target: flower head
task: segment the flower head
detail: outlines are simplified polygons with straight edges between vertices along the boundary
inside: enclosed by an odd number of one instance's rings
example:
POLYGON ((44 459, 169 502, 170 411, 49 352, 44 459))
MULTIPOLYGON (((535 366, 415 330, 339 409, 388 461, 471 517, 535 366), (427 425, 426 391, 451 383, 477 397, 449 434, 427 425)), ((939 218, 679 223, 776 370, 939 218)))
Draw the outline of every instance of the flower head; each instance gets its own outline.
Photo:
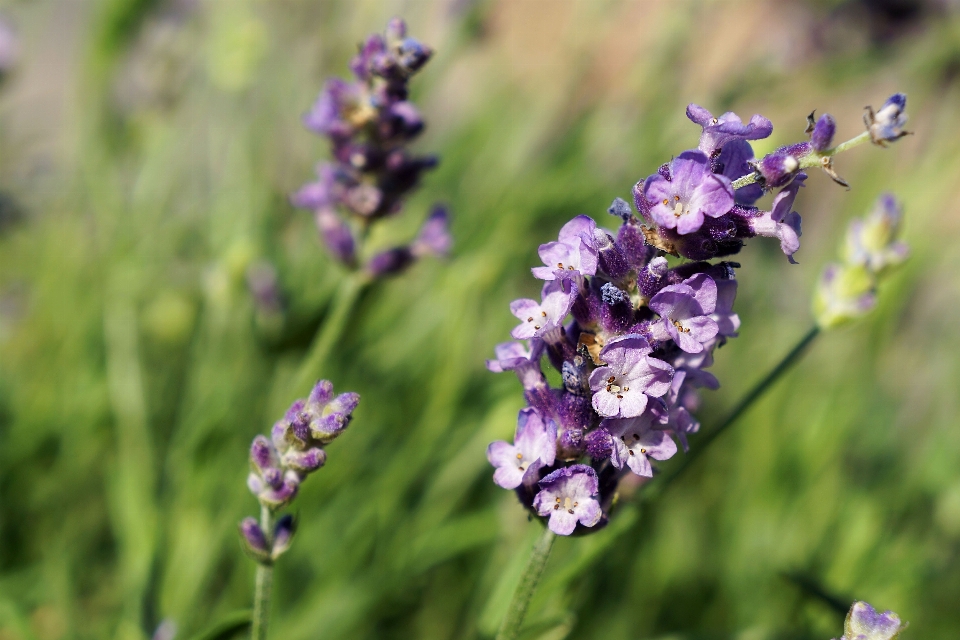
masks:
POLYGON ((593 527, 599 522, 602 516, 600 505, 596 498, 599 488, 597 473, 588 465, 576 464, 558 469, 545 477, 539 482, 540 490, 534 499, 533 506, 539 515, 549 517, 548 525, 551 531, 559 535, 570 535, 574 530, 578 522, 585 527, 593 527))

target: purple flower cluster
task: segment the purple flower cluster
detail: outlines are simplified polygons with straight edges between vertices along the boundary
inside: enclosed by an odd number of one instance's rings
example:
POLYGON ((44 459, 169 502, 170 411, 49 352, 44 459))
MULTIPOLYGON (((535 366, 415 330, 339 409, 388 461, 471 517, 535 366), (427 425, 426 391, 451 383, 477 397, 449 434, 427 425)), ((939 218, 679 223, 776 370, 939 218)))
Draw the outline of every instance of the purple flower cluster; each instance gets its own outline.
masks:
MULTIPOLYGON (((702 129, 698 148, 681 153, 633 188, 635 210, 618 197, 607 211, 622 220, 616 233, 599 228, 594 220, 581 214, 562 227, 557 241, 539 246, 542 264, 531 271, 543 284, 540 299, 516 299, 509 308, 520 323, 511 332, 516 341, 496 346, 496 358, 486 363, 491 372, 514 371, 522 384, 528 407, 521 411, 513 443, 493 442, 487 452, 498 486, 515 490, 524 506, 548 520, 548 527, 557 534, 585 533, 604 525, 620 479, 629 473, 652 478, 654 461, 666 460, 688 446, 687 436, 700 428, 694 413, 699 404, 698 388, 716 389, 720 382, 709 372, 715 349, 737 334, 740 321, 733 308, 737 287, 734 262, 709 262, 738 253, 748 237, 775 237, 791 263, 800 245, 800 216, 792 207, 807 176, 800 167, 812 157, 829 172, 835 122, 828 114, 810 122, 810 140, 783 147, 757 160, 749 141, 769 137, 773 124, 758 114, 745 123, 732 112, 716 117, 698 105, 689 105, 686 115, 702 129), (561 376, 562 388, 551 388, 540 366, 544 355, 561 376), (774 193, 768 211, 754 206, 761 196, 774 193), (670 262, 668 255, 687 260, 670 262)), ((886 105, 876 116, 894 119, 886 105)))
MULTIPOLYGON (((258 499, 262 506, 272 512, 290 503, 296 495, 300 485, 308 475, 323 466, 326 460, 326 453, 322 447, 331 442, 345 430, 359 401, 359 395, 351 392, 335 395, 331 381, 319 380, 307 398, 295 401, 282 418, 273 426, 270 439, 260 434, 253 439, 250 452, 251 471, 247 483, 250 490, 258 499)), ((293 536, 293 520, 289 516, 278 520, 275 528, 268 536, 254 518, 246 518, 240 526, 247 550, 259 560, 273 560, 287 549, 293 536)))
MULTIPOLYGON (((295 206, 312 210, 322 239, 334 258, 351 268, 356 268, 360 259, 359 239, 374 221, 401 211, 404 197, 417 186, 424 172, 435 167, 439 160, 434 156, 416 156, 406 148, 424 129, 424 121, 414 104, 408 100, 408 81, 430 60, 432 49, 407 35, 403 19, 395 18, 389 22, 384 36, 370 35, 350 64, 353 81, 336 78, 329 79, 312 108, 304 117, 304 124, 310 130, 329 139, 333 160, 317 165, 317 180, 304 186, 290 198, 295 206)), ((429 254, 444 255, 450 248, 446 209, 437 206, 413 242, 377 254, 367 261, 365 269, 372 277, 398 274, 418 258, 429 254)))

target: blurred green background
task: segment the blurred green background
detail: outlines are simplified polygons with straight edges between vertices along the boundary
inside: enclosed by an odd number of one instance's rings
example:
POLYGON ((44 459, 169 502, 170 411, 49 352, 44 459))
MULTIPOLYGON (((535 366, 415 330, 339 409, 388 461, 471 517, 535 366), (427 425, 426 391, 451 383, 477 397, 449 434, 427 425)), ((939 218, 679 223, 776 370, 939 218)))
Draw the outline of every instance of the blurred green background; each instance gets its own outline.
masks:
POLYGON ((789 265, 773 241, 755 241, 739 256, 741 336, 717 354, 721 390, 708 395, 700 417, 706 429, 808 329, 810 292, 822 266, 835 255, 846 221, 867 211, 880 190, 891 190, 904 201, 912 260, 885 286, 879 310, 862 323, 821 337, 802 363, 649 510, 628 502, 603 533, 558 542, 528 618, 530 638, 823 639, 840 636, 842 616, 829 600, 865 599, 912 622, 904 638, 960 638, 960 334, 960 17, 956 0, 640 0, 421 0, 21 0, 0 4, 21 38, 19 63, 0 88, 0 602, 0 640, 146 639, 167 619, 185 640, 251 603, 254 564, 240 551, 235 525, 258 506, 245 487, 248 442, 305 390, 289 383, 343 273, 323 253, 310 216, 286 203, 328 148, 299 123, 327 75, 343 75, 357 43, 398 13, 438 53, 413 85, 429 127, 417 148, 443 157, 403 214, 375 231, 371 243, 385 247, 410 237, 434 200, 450 203, 456 244, 451 261, 428 261, 368 292, 322 373, 342 389, 364 397, 349 432, 330 447, 328 465, 307 482, 295 504, 300 535, 277 569, 272 638, 483 638, 492 636, 537 530, 509 493, 494 486, 484 453, 488 441, 511 436, 522 398, 514 376, 489 374, 482 363, 513 326, 508 301, 539 291, 527 268, 566 219, 583 212, 612 227, 604 208, 673 154, 696 145, 698 129, 683 117, 686 103, 770 117, 777 128, 759 151, 800 139, 811 109, 835 115, 841 140, 861 132, 861 109, 899 90, 908 93, 912 135, 888 150, 861 147, 837 159, 837 169, 854 187, 847 192, 815 172, 797 201, 805 224, 798 266, 789 265), (285 299, 281 316, 258 311, 246 285, 249 269, 265 262, 276 269, 285 299))

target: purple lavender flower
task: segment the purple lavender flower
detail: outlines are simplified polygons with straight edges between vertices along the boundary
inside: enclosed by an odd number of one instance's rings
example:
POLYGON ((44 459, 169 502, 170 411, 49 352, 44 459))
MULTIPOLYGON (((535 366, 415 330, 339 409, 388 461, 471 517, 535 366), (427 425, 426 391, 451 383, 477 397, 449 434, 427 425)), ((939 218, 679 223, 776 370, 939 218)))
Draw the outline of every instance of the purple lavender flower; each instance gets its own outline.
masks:
POLYGON ((538 303, 531 299, 520 299, 511 303, 511 313, 522 322, 510 334, 516 339, 528 339, 541 336, 549 330, 559 326, 570 311, 576 296, 576 292, 567 280, 550 280, 544 286, 542 292, 542 302, 538 303))
POLYGON ((865 602, 859 601, 853 604, 845 620, 843 640, 896 640, 907 625, 901 621, 897 614, 889 610, 879 614, 872 606, 865 602))
POLYGON ((719 217, 728 212, 734 204, 734 195, 729 178, 712 173, 708 157, 699 151, 688 151, 681 154, 669 164, 671 180, 656 173, 647 179, 642 190, 649 206, 652 219, 663 228, 676 229, 679 234, 687 234, 697 231, 704 222, 704 216, 719 217))
POLYGON ((534 499, 533 506, 540 516, 550 516, 548 525, 551 531, 559 535, 570 535, 574 530, 578 522, 585 527, 594 527, 602 518, 602 510, 596 498, 599 488, 597 473, 587 465, 577 464, 558 469, 542 479, 539 484, 541 489, 534 499))
POLYGON ((598 262, 598 254, 594 238, 596 224, 589 216, 579 215, 563 226, 559 234, 558 241, 540 245, 539 256, 546 266, 532 268, 534 277, 547 281, 581 275, 595 275, 598 262))
POLYGON ((619 469, 626 465, 636 476, 653 477, 653 470, 649 458, 665 460, 674 456, 678 450, 676 444, 665 431, 655 427, 656 424, 663 424, 668 416, 662 412, 649 409, 639 416, 626 419, 606 419, 601 424, 600 429, 607 431, 611 437, 611 463, 619 469))
POLYGON ((520 411, 513 445, 503 441, 497 441, 490 444, 487 450, 487 458, 496 469, 494 476, 494 482, 505 489, 513 489, 523 484, 531 485, 537 481, 540 468, 553 465, 556 454, 557 428, 556 423, 549 419, 545 420, 533 408, 526 408, 520 411))
MULTIPOLYGON (((295 401, 280 420, 273 426, 270 439, 258 434, 252 441, 250 452, 251 471, 248 477, 248 487, 269 514, 290 503, 296 496, 300 485, 308 475, 324 465, 327 453, 320 447, 330 442, 346 428, 359 401, 358 393, 346 393, 335 395, 332 383, 320 379, 307 398, 295 401)), ((259 563, 269 564, 288 548, 294 532, 294 522, 290 516, 278 520, 269 540, 262 526, 252 518, 246 519, 239 525, 245 547, 259 563)))
POLYGON ((719 332, 718 323, 710 316, 716 311, 717 295, 717 286, 714 280, 705 274, 701 273, 695 275, 679 284, 668 286, 662 289, 650 300, 649 307, 661 317, 660 322, 652 327, 655 336, 664 334, 674 341, 681 349, 689 353, 699 353, 704 350, 704 344, 713 339, 719 332))
POLYGON ((902 93, 896 93, 890 97, 876 113, 869 105, 864 116, 864 121, 873 143, 883 147, 889 142, 893 142, 910 133, 903 129, 907 121, 907 116, 904 112, 906 104, 906 95, 902 93))
POLYGON ((652 350, 646 339, 638 334, 629 334, 607 344, 599 354, 605 364, 595 369, 589 378, 593 396, 593 406, 599 415, 606 417, 621 417, 626 418, 639 416, 647 406, 648 398, 663 396, 669 389, 674 370, 669 364, 648 355, 652 350))
MULTIPOLYGON (((501 485, 513 487, 523 505, 550 519, 550 529, 565 536, 573 532, 581 515, 575 510, 590 502, 589 522, 606 522, 602 511, 613 502, 619 481, 628 473, 652 477, 652 460, 664 460, 689 447, 688 436, 699 430, 700 389, 718 389, 719 381, 710 371, 716 349, 738 335, 741 321, 734 309, 737 287, 734 262, 707 262, 740 252, 748 238, 774 236, 791 262, 800 245, 801 220, 793 205, 807 177, 800 169, 814 158, 835 181, 845 184, 831 168, 836 123, 828 114, 809 122, 810 140, 787 145, 757 160, 748 141, 769 136, 773 125, 758 115, 745 124, 732 112, 717 118, 696 105, 689 105, 688 116, 703 127, 699 149, 683 153, 632 188, 637 215, 624 200, 615 199, 607 211, 622 221, 615 237, 583 215, 564 226, 557 241, 539 247, 544 266, 533 268, 533 275, 545 282, 541 302, 525 299, 512 302, 511 311, 522 323, 511 332, 515 338, 532 340, 528 348, 519 343, 500 344, 487 366, 492 371, 516 371, 528 405, 544 422, 556 425, 552 444, 553 462, 520 465, 515 457, 518 447, 525 462, 529 445, 493 443, 489 455, 501 475, 511 474, 501 485), (541 367, 543 352, 560 375, 561 387, 552 388, 541 367), (753 206, 760 196, 775 191, 769 212, 753 206), (535 495, 531 483, 542 474, 540 493, 535 495), (672 267, 667 255, 687 259, 672 267), (560 488, 577 479, 576 489, 560 488), (733 183, 744 184, 734 193, 733 183)), ((850 229, 847 265, 828 270, 817 299, 817 320, 823 328, 845 321, 872 304, 876 271, 900 259, 905 249, 894 240, 900 216, 894 205, 887 201, 871 219, 850 229)), ((896 124, 892 106, 881 116, 896 124)), ((867 139, 861 135, 844 149, 867 139)), ((539 438, 548 427, 537 426, 539 438)))
MULTIPOLYGON (((407 31, 403 20, 395 19, 388 24, 386 37, 375 35, 369 37, 351 62, 352 82, 336 78, 328 80, 312 108, 304 117, 304 126, 330 141, 333 161, 318 168, 318 181, 305 185, 290 198, 295 206, 313 210, 325 244, 336 259, 355 270, 358 248, 348 220, 352 218, 361 227, 402 210, 404 197, 419 184, 420 177, 438 163, 434 156, 412 156, 405 147, 424 130, 423 118, 408 98, 409 79, 430 59, 432 50, 411 38, 397 35, 407 31)), ((410 244, 394 248, 377 255, 368 264, 367 271, 375 276, 399 273, 417 258, 428 253, 444 254, 450 245, 442 216, 430 217, 420 236, 410 244)))
POLYGON ((731 112, 727 112, 716 118, 703 107, 691 103, 686 110, 687 117, 703 128, 698 149, 708 156, 712 156, 714 152, 724 147, 728 142, 736 140, 754 140, 766 138, 772 133, 773 127, 772 123, 766 118, 757 114, 753 115, 748 123, 744 124, 739 116, 731 112))

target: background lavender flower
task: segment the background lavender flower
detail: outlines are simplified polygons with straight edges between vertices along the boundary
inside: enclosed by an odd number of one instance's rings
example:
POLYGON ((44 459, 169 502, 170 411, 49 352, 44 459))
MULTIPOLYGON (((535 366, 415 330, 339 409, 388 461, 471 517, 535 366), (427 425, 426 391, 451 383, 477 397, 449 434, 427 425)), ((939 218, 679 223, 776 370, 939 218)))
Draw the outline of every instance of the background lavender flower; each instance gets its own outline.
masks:
MULTIPOLYGON (((336 77, 328 80, 312 108, 303 118, 303 126, 331 142, 332 161, 317 165, 318 180, 307 184, 290 197, 295 206, 313 210, 321 237, 333 257, 350 268, 356 268, 362 242, 371 223, 402 211, 404 198, 418 186, 423 173, 435 167, 438 161, 435 156, 416 156, 407 147, 424 131, 424 121, 415 105, 408 100, 409 81, 432 57, 432 49, 408 36, 405 21, 395 17, 388 25, 384 36, 375 33, 368 38, 349 65, 354 77, 350 82, 336 77)), ((447 213, 432 213, 421 235, 414 242, 380 252, 369 259, 364 271, 373 279, 400 273, 425 254, 446 255, 452 241, 446 231, 447 213)))
POLYGON ((819 325, 824 328, 832 328, 860 318, 876 306, 876 293, 880 278, 905 260, 908 255, 908 247, 898 239, 900 220, 902 213, 899 203, 889 194, 883 194, 878 199, 873 209, 866 218, 852 220, 848 228, 845 244, 842 251, 843 263, 828 265, 821 277, 813 301, 814 313, 819 325))
MULTIPOLYGON (((296 496, 300 485, 308 475, 322 467, 326 460, 326 454, 322 447, 340 435, 349 424, 360 397, 353 392, 334 395, 332 382, 321 380, 316 383, 308 398, 295 401, 282 418, 272 427, 270 439, 260 434, 254 438, 250 451, 251 471, 248 477, 248 487, 267 511, 272 512, 289 504, 296 496)), ((276 532, 270 531, 270 538, 256 520, 248 518, 239 525, 247 550, 262 563, 272 561, 289 547, 293 533, 292 521, 278 521, 276 532)))
POLYGON ((860 601, 853 604, 846 618, 844 625, 844 634, 841 640, 896 640, 908 624, 901 622, 898 615, 892 611, 878 612, 868 603, 860 601))

